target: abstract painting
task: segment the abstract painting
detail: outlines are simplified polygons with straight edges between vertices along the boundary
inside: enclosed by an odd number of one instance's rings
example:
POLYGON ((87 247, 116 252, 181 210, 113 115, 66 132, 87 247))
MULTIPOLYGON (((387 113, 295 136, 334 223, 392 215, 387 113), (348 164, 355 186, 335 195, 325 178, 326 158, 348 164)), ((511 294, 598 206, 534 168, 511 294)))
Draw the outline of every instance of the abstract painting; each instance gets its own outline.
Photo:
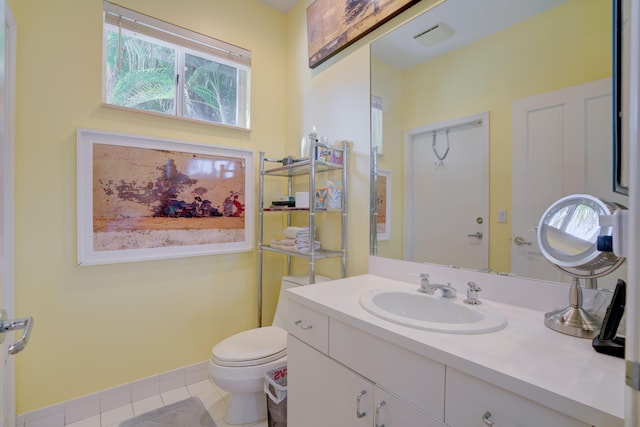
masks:
POLYGON ((314 68, 326 60, 387 21, 419 1, 420 0, 315 0, 307 9, 307 26, 309 67, 314 68))
POLYGON ((77 133, 78 171, 78 265, 85 265, 147 260, 252 250, 253 230, 252 218, 253 154, 249 151, 138 136, 79 129, 77 133))

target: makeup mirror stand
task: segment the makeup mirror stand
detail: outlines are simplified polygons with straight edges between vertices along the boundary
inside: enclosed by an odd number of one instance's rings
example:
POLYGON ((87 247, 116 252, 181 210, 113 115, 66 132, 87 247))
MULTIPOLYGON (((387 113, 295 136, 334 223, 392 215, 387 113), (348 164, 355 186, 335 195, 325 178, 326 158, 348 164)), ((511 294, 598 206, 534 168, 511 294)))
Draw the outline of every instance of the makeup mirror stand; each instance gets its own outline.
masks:
POLYGON ((561 333, 582 338, 594 338, 598 333, 601 327, 602 319, 592 315, 583 308, 583 294, 579 279, 584 279, 593 285, 586 287, 596 289, 595 279, 602 277, 612 272, 616 269, 624 262, 625 258, 620 258, 616 263, 605 270, 598 273, 592 272, 586 275, 575 273, 552 263, 557 268, 573 277, 569 293, 569 306, 562 309, 546 313, 544 322, 547 327, 561 333))

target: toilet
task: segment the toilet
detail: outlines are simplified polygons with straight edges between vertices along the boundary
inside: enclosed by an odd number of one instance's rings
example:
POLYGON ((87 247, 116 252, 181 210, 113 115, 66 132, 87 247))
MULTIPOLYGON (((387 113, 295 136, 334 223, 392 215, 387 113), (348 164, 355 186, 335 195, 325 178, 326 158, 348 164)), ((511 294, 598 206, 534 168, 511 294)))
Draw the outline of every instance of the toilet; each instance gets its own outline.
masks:
MULTIPOLYGON (((212 354, 208 367, 209 376, 216 385, 231 394, 224 421, 229 424, 248 424, 267 418, 266 398, 263 388, 265 374, 286 364, 287 322, 287 299, 284 290, 309 284, 309 276, 283 276, 277 306, 272 326, 251 329, 231 336, 216 344, 212 349, 212 354)), ((332 280, 327 277, 316 275, 316 283, 332 280)))

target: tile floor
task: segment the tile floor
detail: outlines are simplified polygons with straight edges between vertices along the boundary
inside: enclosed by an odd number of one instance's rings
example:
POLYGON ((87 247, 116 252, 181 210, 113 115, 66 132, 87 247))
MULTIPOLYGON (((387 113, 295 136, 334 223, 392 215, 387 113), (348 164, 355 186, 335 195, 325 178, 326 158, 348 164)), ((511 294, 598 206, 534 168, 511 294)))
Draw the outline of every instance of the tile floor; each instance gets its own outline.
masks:
MULTIPOLYGON (((71 424, 66 424, 65 427, 117 427, 121 422, 141 414, 175 402, 195 396, 201 399, 218 427, 230 427, 227 423, 223 419, 229 395, 207 379, 187 386, 181 387, 121 406, 98 415, 80 420, 71 424)), ((243 427, 267 427, 267 419, 258 423, 241 425, 243 427)), ((236 425, 231 427, 239 427, 236 425)))

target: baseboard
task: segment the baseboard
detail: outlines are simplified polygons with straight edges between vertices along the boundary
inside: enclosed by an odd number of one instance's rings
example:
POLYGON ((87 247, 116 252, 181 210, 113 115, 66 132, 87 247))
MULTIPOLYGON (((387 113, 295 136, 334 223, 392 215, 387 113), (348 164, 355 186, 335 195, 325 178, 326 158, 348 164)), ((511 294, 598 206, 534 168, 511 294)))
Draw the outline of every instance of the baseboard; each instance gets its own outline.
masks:
POLYGON ((207 366, 209 361, 207 361, 177 369, 101 391, 34 411, 21 414, 16 417, 16 427, 32 424, 52 426, 62 426, 76 422, 122 406, 182 387, 197 383, 206 380, 208 376, 207 366))

